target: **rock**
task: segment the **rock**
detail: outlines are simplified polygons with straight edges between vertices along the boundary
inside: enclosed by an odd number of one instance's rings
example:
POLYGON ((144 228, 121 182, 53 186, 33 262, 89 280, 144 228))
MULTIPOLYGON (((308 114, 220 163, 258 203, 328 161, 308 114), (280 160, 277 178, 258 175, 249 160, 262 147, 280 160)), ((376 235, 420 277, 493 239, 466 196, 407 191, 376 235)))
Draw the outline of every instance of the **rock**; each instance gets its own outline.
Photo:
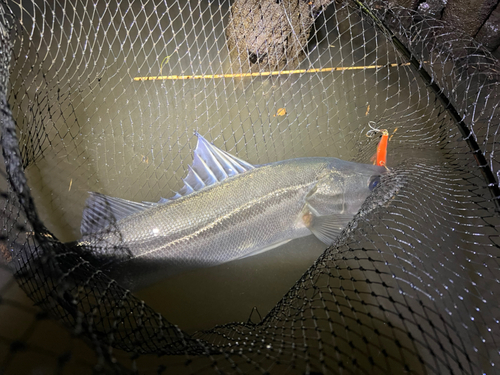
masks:
POLYGON ((316 0, 314 1, 306 1, 309 6, 310 4, 313 14, 316 15, 322 11, 331 4, 334 0, 316 0))
POLYGON ((481 28, 476 36, 476 40, 484 45, 488 50, 492 51, 496 49, 500 46, 500 7, 497 7, 490 15, 489 17, 481 28))
POLYGON ((475 37, 478 31, 497 4, 498 0, 480 0, 476 1, 464 0, 456 0, 452 1, 448 1, 443 13, 442 19, 447 21, 457 29, 459 29, 465 32, 470 36, 475 37))
POLYGON ((419 1, 420 0, 387 0, 388 3, 392 5, 402 6, 403 7, 409 9, 415 10, 419 1))
POLYGON ((247 65, 251 71, 278 70, 283 68, 292 69, 297 66, 304 54, 311 28, 314 22, 314 12, 320 12, 323 6, 332 1, 321 0, 317 2, 301 0, 236 0, 231 7, 231 13, 226 32, 229 47, 232 55, 236 54, 238 60, 243 66, 247 65))
POLYGON ((445 6, 446 5, 445 0, 428 0, 424 2, 423 2, 418 5, 418 11, 424 14, 431 16, 435 18, 441 18, 441 15, 445 6))

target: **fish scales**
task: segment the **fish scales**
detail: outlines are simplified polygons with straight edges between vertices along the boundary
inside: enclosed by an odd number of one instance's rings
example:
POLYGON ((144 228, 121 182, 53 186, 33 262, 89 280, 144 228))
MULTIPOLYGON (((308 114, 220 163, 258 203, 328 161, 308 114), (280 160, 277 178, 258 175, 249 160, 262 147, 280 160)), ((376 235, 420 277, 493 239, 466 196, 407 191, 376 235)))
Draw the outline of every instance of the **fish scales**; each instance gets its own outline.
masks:
POLYGON ((310 190, 320 172, 327 165, 326 161, 311 161, 307 159, 295 159, 291 161, 280 162, 252 170, 227 180, 222 184, 211 186, 193 196, 186 196, 159 207, 137 213, 118 222, 112 233, 103 232, 102 236, 90 235, 81 239, 90 246, 98 246, 103 239, 107 247, 128 244, 133 259, 138 257, 154 259, 169 260, 173 263, 192 263, 193 266, 218 264, 247 255, 258 247, 267 246, 283 241, 288 238, 296 238, 311 234, 298 218, 303 207, 306 191, 310 190), (116 230, 122 236, 114 236, 116 230))

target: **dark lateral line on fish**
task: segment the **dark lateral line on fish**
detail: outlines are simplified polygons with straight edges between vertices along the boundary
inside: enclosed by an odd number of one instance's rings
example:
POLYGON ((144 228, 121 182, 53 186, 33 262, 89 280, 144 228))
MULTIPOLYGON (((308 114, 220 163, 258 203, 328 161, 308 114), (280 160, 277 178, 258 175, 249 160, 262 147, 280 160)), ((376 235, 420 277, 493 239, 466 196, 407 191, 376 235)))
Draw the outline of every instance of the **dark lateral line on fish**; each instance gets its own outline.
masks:
POLYGON ((422 64, 417 59, 409 50, 392 32, 392 31, 359 0, 354 0, 360 9, 369 16, 387 37, 392 40, 397 49, 409 60, 408 64, 414 67, 421 76, 427 86, 432 90, 456 123, 458 128, 462 135, 463 139, 468 145, 484 178, 492 197, 492 201, 495 207, 496 212, 500 214, 500 188, 493 172, 490 167, 475 138, 473 133, 467 124, 463 120, 454 106, 436 82, 424 68, 422 64))
POLYGON ((311 184, 311 182, 298 185, 296 185, 271 192, 262 197, 257 198, 243 205, 238 207, 230 212, 220 217, 192 233, 188 235, 181 237, 169 242, 158 248, 141 254, 134 257, 128 260, 137 259, 156 252, 172 246, 176 244, 185 241, 189 241, 193 237, 213 228, 219 223, 230 218, 235 215, 236 212, 243 211, 252 207, 252 205, 261 200, 269 197, 276 196, 276 192, 280 195, 284 195, 290 191, 294 192, 299 189, 311 184))
POLYGON ((165 80, 178 80, 201 79, 239 78, 269 76, 286 75, 310 73, 317 73, 337 71, 359 70, 388 68, 395 67, 408 66, 412 63, 392 63, 390 64, 376 65, 364 66, 342 67, 319 68, 303 69, 294 70, 272 71, 266 72, 244 73, 219 74, 185 75, 150 76, 140 77, 134 77, 133 80, 138 81, 165 80))

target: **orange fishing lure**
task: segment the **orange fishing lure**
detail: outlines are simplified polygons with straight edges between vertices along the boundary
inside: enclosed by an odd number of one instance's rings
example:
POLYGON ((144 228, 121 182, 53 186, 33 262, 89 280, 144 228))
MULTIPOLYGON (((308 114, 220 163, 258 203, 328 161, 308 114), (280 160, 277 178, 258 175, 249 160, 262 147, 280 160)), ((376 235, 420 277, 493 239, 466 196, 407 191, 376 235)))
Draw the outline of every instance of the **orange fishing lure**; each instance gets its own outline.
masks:
POLYGON ((382 136, 377 147, 376 154, 370 159, 374 164, 378 166, 386 166, 387 158, 387 150, 389 138, 389 132, 385 129, 380 130, 375 128, 369 123, 370 129, 365 135, 369 137, 373 137, 375 133, 382 133, 382 136))
POLYGON ((384 129, 383 131, 382 129, 382 136, 377 147, 376 156, 375 154, 376 160, 376 165, 381 166, 386 166, 387 152, 388 141, 389 135, 388 131, 384 129))

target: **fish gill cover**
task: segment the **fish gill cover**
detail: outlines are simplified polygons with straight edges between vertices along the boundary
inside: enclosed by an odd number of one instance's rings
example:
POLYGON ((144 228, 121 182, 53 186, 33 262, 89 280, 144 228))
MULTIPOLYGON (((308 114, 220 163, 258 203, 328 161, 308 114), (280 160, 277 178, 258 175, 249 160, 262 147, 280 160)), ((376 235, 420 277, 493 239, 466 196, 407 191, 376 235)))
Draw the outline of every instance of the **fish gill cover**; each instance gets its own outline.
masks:
POLYGON ((0 13, 0 110, 4 166, 1 173, 2 237, 0 248, 4 260, 0 289, 0 366, 5 373, 269 373, 494 373, 500 364, 499 246, 497 133, 499 129, 498 61, 476 43, 443 22, 380 2, 271 2, 233 1, 63 2, 58 1, 3 1, 0 13), (372 122, 389 133, 386 175, 329 249, 317 242, 291 242, 288 247, 199 272, 190 272, 138 293, 129 291, 81 256, 70 244, 80 238, 80 224, 89 190, 138 202, 155 202, 178 191, 192 161, 196 130, 226 152, 254 165, 301 157, 332 157, 367 164, 377 149, 379 138, 366 136, 372 122))

